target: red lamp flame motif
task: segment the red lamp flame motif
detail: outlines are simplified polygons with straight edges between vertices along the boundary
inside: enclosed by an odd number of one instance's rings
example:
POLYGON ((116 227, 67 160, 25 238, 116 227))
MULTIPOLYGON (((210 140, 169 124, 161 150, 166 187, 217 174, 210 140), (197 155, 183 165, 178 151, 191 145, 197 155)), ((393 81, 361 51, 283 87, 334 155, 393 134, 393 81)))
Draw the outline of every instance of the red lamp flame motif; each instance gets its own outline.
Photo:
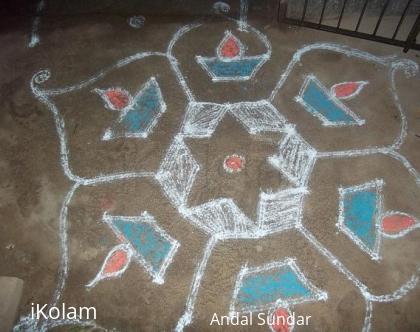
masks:
POLYGON ((132 102, 132 98, 131 94, 127 91, 121 88, 110 88, 105 90, 99 89, 93 90, 98 93, 101 97, 105 103, 106 108, 116 111, 120 111, 126 107, 132 102))
POLYGON ((128 245, 121 244, 116 246, 110 251, 105 259, 101 268, 93 280, 90 281, 86 286, 87 288, 91 288, 95 286, 100 280, 115 278, 121 276, 125 271, 129 265, 131 260, 132 252, 128 245))
POLYGON ((294 325, 290 324, 288 319, 290 315, 290 314, 289 310, 284 308, 277 308, 272 314, 270 318, 270 329, 274 332, 292 332, 294 325))
POLYGON ((210 57, 196 56, 196 60, 207 73, 209 74, 213 81, 243 81, 251 79, 259 69, 269 58, 271 53, 269 48, 266 53, 261 55, 245 56, 245 47, 240 40, 229 31, 225 31, 225 35, 219 44, 216 49, 216 56, 210 57))
POLYGON ((381 225, 383 235, 387 237, 393 238, 397 238, 405 235, 417 228, 420 228, 420 223, 412 216, 405 213, 399 212, 390 211, 382 218, 381 225))
POLYGON ((359 94, 364 87, 369 82, 365 81, 352 81, 350 82, 346 82, 338 83, 332 86, 330 90, 331 94, 337 98, 340 99, 350 99, 354 97, 359 94))
POLYGON ((225 32, 225 36, 220 43, 217 49, 217 56, 222 59, 229 60, 227 59, 232 59, 241 58, 244 54, 244 47, 240 40, 236 37, 229 31, 225 32))

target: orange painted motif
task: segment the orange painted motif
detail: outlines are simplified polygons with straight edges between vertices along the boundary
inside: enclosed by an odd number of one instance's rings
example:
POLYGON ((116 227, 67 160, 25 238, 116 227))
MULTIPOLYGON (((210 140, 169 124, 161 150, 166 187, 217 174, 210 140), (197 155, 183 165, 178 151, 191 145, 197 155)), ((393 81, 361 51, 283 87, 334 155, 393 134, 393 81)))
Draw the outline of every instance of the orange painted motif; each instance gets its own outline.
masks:
POLYGON ((292 327, 288 325, 287 320, 289 316, 289 314, 288 310, 283 308, 278 308, 273 314, 272 320, 273 324, 271 326, 272 330, 276 332, 290 332, 292 329, 292 327))
POLYGON ((231 36, 229 38, 225 40, 220 50, 220 54, 224 57, 228 58, 232 58, 237 57, 240 53, 240 47, 237 42, 235 37, 231 36))
POLYGON ((116 251, 111 255, 107 261, 103 271, 104 275, 108 274, 115 273, 119 271, 124 268, 128 261, 128 256, 126 251, 121 249, 116 251))
POLYGON ((382 221, 382 228, 384 232, 389 234, 398 233, 413 226, 415 223, 415 221, 413 217, 401 214, 394 214, 386 216, 385 216, 382 221))
POLYGON ((130 99, 129 94, 119 89, 110 89, 105 92, 105 94, 108 99, 110 104, 111 104, 116 108, 114 109, 120 110, 127 106, 129 102, 130 99))
POLYGON ((245 162, 243 158, 242 157, 235 154, 234 155, 228 156, 224 161, 224 167, 227 171, 232 172, 237 172, 241 171, 244 167, 245 162))

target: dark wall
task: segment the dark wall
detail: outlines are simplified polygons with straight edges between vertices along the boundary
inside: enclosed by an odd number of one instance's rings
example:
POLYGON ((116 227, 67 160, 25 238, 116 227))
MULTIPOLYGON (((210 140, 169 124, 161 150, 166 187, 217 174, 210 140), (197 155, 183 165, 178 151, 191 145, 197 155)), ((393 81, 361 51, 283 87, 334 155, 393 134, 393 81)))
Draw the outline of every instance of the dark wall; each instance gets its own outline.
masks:
MULTIPOLYGON (((145 15, 168 16, 209 15, 213 14, 213 4, 218 1, 210 0, 45 0, 45 13, 52 16, 69 15, 103 14, 120 15, 145 15)), ((40 0, 3 0, 0 9, 0 15, 33 15, 40 0)), ((249 11, 250 15, 274 17, 276 13, 277 0, 249 0, 249 11)), ((223 1, 229 4, 231 8, 231 15, 239 14, 240 0, 227 0, 223 1)))

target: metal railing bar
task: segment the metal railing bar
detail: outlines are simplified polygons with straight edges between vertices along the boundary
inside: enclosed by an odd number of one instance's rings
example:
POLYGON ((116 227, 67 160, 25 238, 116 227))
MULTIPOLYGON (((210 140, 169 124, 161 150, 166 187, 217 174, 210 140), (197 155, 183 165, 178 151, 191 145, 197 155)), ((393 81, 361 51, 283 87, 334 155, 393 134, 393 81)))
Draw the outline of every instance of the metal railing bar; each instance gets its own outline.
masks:
POLYGON ((297 25, 310 28, 359 38, 383 43, 396 46, 403 47, 404 52, 407 52, 409 49, 420 50, 420 43, 416 40, 420 32, 420 15, 418 12, 417 15, 416 20, 412 26, 406 40, 395 39, 408 13, 413 0, 407 0, 406 4, 393 34, 392 38, 377 35, 378 31, 391 0, 386 0, 383 5, 373 33, 362 32, 358 31, 369 4, 369 0, 365 0, 362 7, 355 30, 341 28, 341 23, 348 1, 344 0, 341 10, 337 26, 333 26, 322 24, 328 0, 323 0, 321 15, 317 23, 313 22, 305 21, 309 0, 305 0, 302 15, 300 18, 287 18, 287 8, 288 0, 279 0, 279 5, 277 8, 277 17, 279 22, 283 22, 288 24, 297 25))
POLYGON ((342 19, 344 12, 346 6, 347 0, 344 0, 343 3, 341 11, 338 22, 337 27, 338 28, 340 28, 342 19))
POLYGON ((386 1, 382 9, 376 25, 374 30, 373 35, 376 35, 377 32, 381 23, 386 10, 389 4, 390 0, 386 0, 386 1))
MULTIPOLYGON (((368 40, 379 42, 396 46, 403 47, 407 46, 406 42, 397 39, 393 40, 390 38, 380 36, 376 36, 369 33, 358 32, 353 30, 344 29, 342 28, 338 29, 338 28, 326 25, 320 25, 320 27, 318 23, 306 22, 306 21, 301 24, 304 27, 330 32, 346 35, 353 37, 356 37, 368 40)), ((285 23, 296 25, 300 25, 300 20, 292 19, 289 18, 285 19, 285 23)), ((417 50, 420 50, 420 44, 412 43, 409 48, 417 50)))
POLYGON ((318 25, 321 25, 322 23, 325 11, 327 2, 329 0, 324 0, 322 9, 319 22, 318 21, 318 25))
POLYGON ((395 39, 404 20, 407 13, 407 11, 412 1, 413 0, 408 0, 403 12, 402 13, 401 17, 399 21, 392 37, 392 39, 395 39))
POLYGON ((418 44, 416 43, 416 39, 420 31, 420 14, 418 14, 415 22, 412 27, 408 36, 405 42, 404 50, 402 51, 406 52, 410 49, 417 49, 416 46, 420 44, 418 44))
POLYGON ((362 20, 368 4, 368 0, 365 0, 363 7, 361 11, 361 13, 358 20, 355 30, 356 32, 358 31, 362 20))
POLYGON ((309 0, 305 0, 304 5, 303 11, 302 15, 301 20, 300 22, 303 23, 305 18, 307 9, 308 1, 309 0))

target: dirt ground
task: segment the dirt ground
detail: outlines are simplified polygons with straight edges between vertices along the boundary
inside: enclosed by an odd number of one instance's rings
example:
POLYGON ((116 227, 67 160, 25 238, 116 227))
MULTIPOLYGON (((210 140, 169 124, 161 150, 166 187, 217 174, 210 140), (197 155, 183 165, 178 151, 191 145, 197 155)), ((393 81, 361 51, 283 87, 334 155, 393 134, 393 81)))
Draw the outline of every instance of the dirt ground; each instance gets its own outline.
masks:
MULTIPOLYGON (((143 27, 136 29, 127 24, 127 16, 105 14, 93 15, 43 16, 39 28, 40 44, 28 48, 32 18, 22 17, 3 22, 1 31, 0 120, 0 275, 20 277, 26 283, 18 316, 24 317, 30 313, 31 303, 50 304, 59 284, 65 281, 58 303, 65 302, 67 306, 94 306, 97 310, 96 326, 121 331, 172 331, 183 313, 194 275, 210 236, 182 214, 153 177, 133 177, 76 186, 63 170, 63 156, 67 156, 72 174, 84 179, 122 172, 156 172, 180 128, 190 102, 166 56, 149 56, 113 69, 85 87, 50 97, 65 124, 66 150, 61 147, 52 108, 31 90, 32 76, 47 68, 52 75, 41 87, 48 90, 77 85, 123 59, 139 52, 166 52, 170 40, 180 28, 193 22, 204 23, 181 37, 172 50, 183 76, 197 101, 223 104, 256 101, 268 98, 296 52, 306 45, 317 43, 337 43, 378 56, 396 56, 388 64, 403 58, 412 61, 410 69, 419 63, 419 53, 414 51, 403 54, 400 48, 276 23, 271 20, 251 19, 249 23, 266 36, 272 48, 272 55, 249 81, 213 82, 194 57, 213 55, 226 30, 230 30, 244 44, 248 55, 264 54, 266 49, 257 34, 239 30, 235 22, 219 17, 147 17, 143 27), (145 211, 154 216, 160 228, 179 242, 180 246, 166 272, 163 285, 156 284, 141 265, 133 261, 119 278, 101 281, 88 291, 85 286, 99 271, 108 253, 121 241, 102 221, 104 212, 118 216, 139 216, 145 211), (123 87, 134 95, 152 76, 156 78, 167 107, 148 139, 133 138, 101 139, 105 131, 118 117, 118 111, 107 110, 94 88, 123 87), (68 204, 67 227, 63 226, 63 205, 68 204), (68 276, 63 276, 63 264, 68 264, 68 276)), ((381 260, 376 261, 336 227, 339 210, 338 188, 358 185, 377 179, 383 179, 383 211, 401 211, 420 220, 420 185, 416 183, 420 168, 420 75, 407 76, 402 69, 395 72, 396 94, 407 123, 406 137, 398 150, 407 163, 382 152, 317 160, 308 181, 303 206, 302 223, 307 231, 374 295, 393 294, 395 301, 384 298, 372 302, 371 331, 420 331, 420 286, 415 287, 419 267, 420 231, 415 229, 400 238, 383 238, 380 247, 381 260), (399 288, 411 280, 407 288, 399 288)), ((316 49, 303 55, 271 102, 276 109, 316 151, 328 152, 367 149, 392 145, 399 136, 403 119, 391 92, 390 67, 355 56, 325 49, 316 49), (362 126, 326 127, 296 102, 304 77, 312 73, 327 87, 347 81, 369 81, 359 95, 343 102, 366 123, 362 126)), ((290 308, 298 315, 312 315, 309 326, 298 326, 295 331, 360 331, 366 323, 366 304, 360 288, 298 229, 291 228, 259 238, 219 240, 211 253, 199 289, 191 323, 185 331, 269 331, 268 326, 209 326, 213 314, 227 315, 237 276, 243 265, 254 267, 292 257, 310 283, 328 294, 328 299, 296 304, 290 308)), ((231 198, 252 221, 258 219, 259 193, 293 188, 293 181, 267 162, 267 158, 278 153, 278 143, 285 138, 285 132, 252 135, 236 117, 226 113, 210 138, 185 138, 185 143, 200 167, 185 204, 195 206, 223 197, 231 198), (223 167, 225 156, 239 154, 246 159, 244 170, 236 174, 228 174, 223 167)), ((51 327, 55 331, 83 331, 84 327, 51 327)), ((40 325, 32 325, 32 329, 41 329, 40 325)))

